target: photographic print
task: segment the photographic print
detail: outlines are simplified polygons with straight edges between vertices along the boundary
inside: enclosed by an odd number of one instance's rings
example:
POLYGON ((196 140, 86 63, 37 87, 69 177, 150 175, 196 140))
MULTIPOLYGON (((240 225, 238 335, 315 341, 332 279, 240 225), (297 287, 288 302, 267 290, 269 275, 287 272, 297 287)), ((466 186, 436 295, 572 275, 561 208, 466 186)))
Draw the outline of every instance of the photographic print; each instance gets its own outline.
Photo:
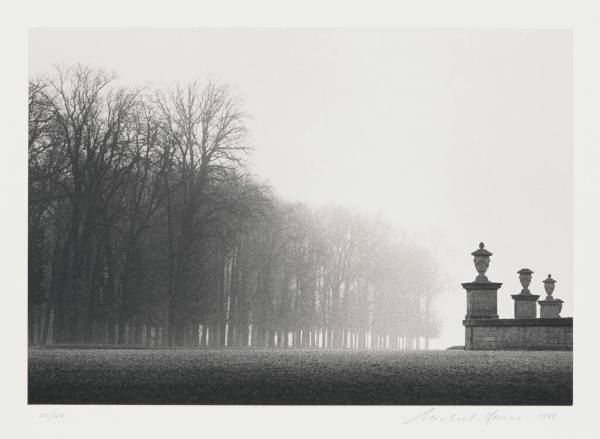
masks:
POLYGON ((28 145, 28 404, 251 405, 313 405, 568 406, 573 404, 573 216, 572 38, 567 30, 210 28, 35 28, 29 30, 28 145))

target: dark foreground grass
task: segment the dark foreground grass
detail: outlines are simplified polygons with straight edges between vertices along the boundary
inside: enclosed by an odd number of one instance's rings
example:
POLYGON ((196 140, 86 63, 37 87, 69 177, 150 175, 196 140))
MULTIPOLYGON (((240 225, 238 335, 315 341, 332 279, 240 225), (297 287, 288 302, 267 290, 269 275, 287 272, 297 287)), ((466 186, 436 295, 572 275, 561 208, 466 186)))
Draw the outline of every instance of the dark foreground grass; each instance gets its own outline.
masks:
POLYGON ((29 350, 28 395, 30 404, 335 404, 462 405, 572 405, 572 352, 483 352, 443 351, 371 352, 289 350, 285 351, 169 350, 53 350, 29 350))

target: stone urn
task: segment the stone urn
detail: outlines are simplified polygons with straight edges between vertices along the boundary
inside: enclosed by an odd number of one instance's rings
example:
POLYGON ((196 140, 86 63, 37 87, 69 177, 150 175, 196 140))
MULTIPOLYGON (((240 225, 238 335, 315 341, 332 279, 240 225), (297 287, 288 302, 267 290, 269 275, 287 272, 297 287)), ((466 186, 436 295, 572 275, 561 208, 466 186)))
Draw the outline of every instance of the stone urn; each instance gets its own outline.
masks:
POLYGON ((547 279, 543 281, 545 290, 547 295, 544 301, 537 301, 540 305, 540 318, 560 318, 560 313, 562 309, 563 301, 559 299, 553 298, 552 294, 553 294, 556 281, 549 274, 547 279))
POLYGON ((522 286, 521 294, 531 294, 529 288, 529 286, 531 283, 533 271, 527 268, 524 268, 518 271, 519 277, 520 282, 522 286))
POLYGON ((529 288, 532 278, 533 271, 527 268, 523 268, 517 272, 519 274, 519 278, 522 288, 521 293, 510 296, 514 299, 514 311, 515 319, 529 319, 536 318, 537 312, 537 307, 536 302, 540 296, 538 295, 531 294, 529 288))
POLYGON ((552 294, 553 294, 555 286, 556 280, 552 279, 551 274, 548 274, 548 277, 543 281, 545 290, 547 295, 545 300, 553 300, 552 294))
POLYGON ((464 320, 483 319, 498 319, 497 306, 497 293, 502 283, 490 282, 485 274, 489 267, 491 252, 484 248, 484 243, 479 243, 479 248, 472 253, 474 264, 478 274, 474 282, 462 283, 463 288, 467 291, 467 313, 464 320))
POLYGON ((485 274, 489 268, 491 252, 490 252, 484 248, 484 244, 482 241, 479 245, 479 249, 478 249, 470 254, 474 256, 473 262, 478 273, 478 275, 475 280, 475 282, 489 282, 489 280, 485 274))

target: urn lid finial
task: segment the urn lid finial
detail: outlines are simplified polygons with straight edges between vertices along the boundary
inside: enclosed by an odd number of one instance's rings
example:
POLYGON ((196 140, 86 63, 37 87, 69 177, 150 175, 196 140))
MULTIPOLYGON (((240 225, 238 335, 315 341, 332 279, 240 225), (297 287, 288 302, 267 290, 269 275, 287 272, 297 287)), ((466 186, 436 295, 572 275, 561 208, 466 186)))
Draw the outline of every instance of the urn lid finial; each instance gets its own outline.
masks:
POLYGON ((523 268, 516 273, 520 274, 533 274, 533 271, 527 268, 523 268))
POLYGON ((551 276, 551 274, 548 274, 548 278, 543 281, 544 284, 552 284, 556 283, 556 279, 555 281, 551 276))
POLYGON ((479 245, 479 249, 478 249, 470 254, 472 255, 475 256, 491 256, 493 253, 484 248, 484 244, 482 241, 479 245))

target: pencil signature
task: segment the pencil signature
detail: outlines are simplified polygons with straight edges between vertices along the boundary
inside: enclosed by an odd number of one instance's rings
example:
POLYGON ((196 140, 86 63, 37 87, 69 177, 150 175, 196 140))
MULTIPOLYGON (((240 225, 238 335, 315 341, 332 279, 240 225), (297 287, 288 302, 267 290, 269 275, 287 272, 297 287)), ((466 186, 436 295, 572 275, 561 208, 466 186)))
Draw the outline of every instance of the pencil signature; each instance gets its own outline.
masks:
POLYGON ((498 423, 502 423, 526 421, 555 421, 558 415, 554 412, 542 412, 527 416, 497 409, 485 411, 477 411, 464 413, 446 412, 434 408, 430 408, 404 421, 403 425, 417 422, 434 423, 468 423, 479 422, 488 425, 498 423))

